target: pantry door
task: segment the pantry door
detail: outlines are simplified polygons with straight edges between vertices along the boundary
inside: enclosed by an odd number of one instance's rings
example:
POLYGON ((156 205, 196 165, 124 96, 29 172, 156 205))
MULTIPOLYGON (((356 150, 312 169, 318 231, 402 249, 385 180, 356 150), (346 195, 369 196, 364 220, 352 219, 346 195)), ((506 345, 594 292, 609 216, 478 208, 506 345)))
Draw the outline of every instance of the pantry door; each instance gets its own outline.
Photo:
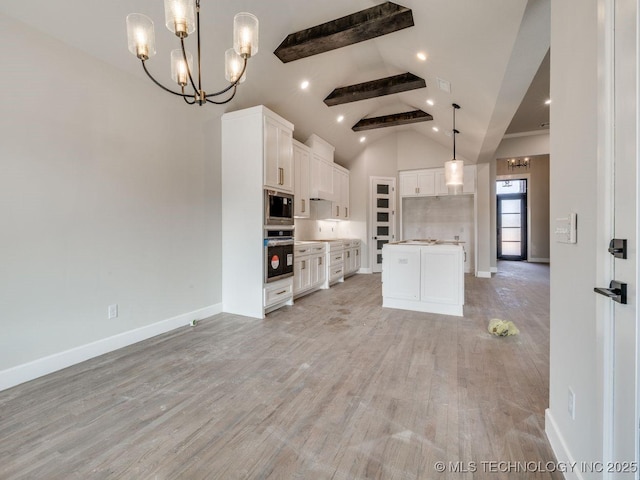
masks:
POLYGON ((382 249, 385 244, 395 240, 396 211, 395 207, 396 199, 396 177, 371 177, 370 188, 370 216, 369 255, 371 268, 373 273, 380 273, 382 270, 382 249))

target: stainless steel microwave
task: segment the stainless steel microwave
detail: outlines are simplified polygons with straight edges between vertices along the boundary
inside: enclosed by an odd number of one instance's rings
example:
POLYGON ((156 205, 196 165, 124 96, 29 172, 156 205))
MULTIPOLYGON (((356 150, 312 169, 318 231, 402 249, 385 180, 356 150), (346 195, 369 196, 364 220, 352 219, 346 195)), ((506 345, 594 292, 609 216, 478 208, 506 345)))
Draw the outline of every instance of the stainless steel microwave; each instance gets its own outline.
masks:
POLYGON ((264 226, 276 225, 278 226, 285 225, 294 225, 294 196, 291 194, 265 189, 264 200, 264 226))

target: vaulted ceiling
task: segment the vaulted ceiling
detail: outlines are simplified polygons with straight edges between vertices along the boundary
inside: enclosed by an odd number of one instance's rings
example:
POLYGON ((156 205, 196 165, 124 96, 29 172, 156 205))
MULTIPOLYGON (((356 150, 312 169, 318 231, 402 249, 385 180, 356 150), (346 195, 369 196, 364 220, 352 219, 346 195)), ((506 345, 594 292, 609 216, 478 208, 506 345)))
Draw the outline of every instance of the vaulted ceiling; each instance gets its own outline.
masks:
MULTIPOLYGON (((224 51, 231 46, 233 15, 239 11, 249 11, 260 19, 260 44, 258 54, 249 61, 246 81, 240 87, 236 98, 226 106, 186 107, 208 109, 203 115, 210 116, 263 103, 295 124, 294 136, 303 141, 314 132, 336 146, 336 159, 346 165, 368 144, 400 129, 412 129, 447 147, 451 146, 452 102, 462 106, 456 114, 456 127, 461 133, 456 139, 459 155, 472 162, 489 160, 508 128, 510 133, 535 128, 536 123, 528 122, 531 107, 548 117, 548 112, 538 104, 548 97, 548 61, 545 92, 543 59, 549 48, 549 0, 401 0, 396 2, 412 10, 415 26, 359 43, 287 63, 282 62, 272 53, 287 35, 380 4, 382 0, 201 0, 204 89, 210 92, 224 86, 224 51), (426 88, 329 107, 323 101, 336 88, 401 74, 408 71, 426 80, 426 88), (360 119, 424 109, 434 120, 359 132, 351 129, 360 119), (529 107, 524 108, 513 118, 541 64, 542 86, 530 89, 529 107), (439 79, 449 83, 450 93, 439 88, 439 79), (416 57, 418 51, 427 54, 424 62, 416 57), (305 91, 299 87, 304 79, 310 83, 305 91), (336 122, 339 114, 344 116, 342 123, 336 122), (427 99, 433 100, 434 106, 426 104, 427 99), (358 141, 365 134, 366 143, 358 141)), ((149 82, 149 89, 157 88, 147 80, 136 58, 127 51, 125 16, 132 12, 144 13, 155 21, 157 55, 147 62, 150 70, 169 86, 169 52, 178 46, 176 37, 164 27, 163 1, 142 0, 87 2, 83 0, 66 0, 61 3, 48 0, 1 2, 0 11, 131 74, 132 81, 149 82)), ((194 39, 190 37, 187 48, 195 53, 194 39)), ((72 79, 86 89, 80 79, 72 79)))

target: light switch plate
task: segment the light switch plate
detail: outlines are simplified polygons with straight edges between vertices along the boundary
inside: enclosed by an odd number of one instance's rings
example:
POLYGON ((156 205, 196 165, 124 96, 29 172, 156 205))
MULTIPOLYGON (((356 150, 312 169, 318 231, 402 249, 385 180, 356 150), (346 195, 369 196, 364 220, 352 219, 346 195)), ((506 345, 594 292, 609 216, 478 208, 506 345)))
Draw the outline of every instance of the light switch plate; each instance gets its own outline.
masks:
POLYGON ((570 213, 567 217, 556 218, 555 223, 555 231, 554 231, 556 242, 561 243, 573 244, 577 243, 577 213, 570 213))

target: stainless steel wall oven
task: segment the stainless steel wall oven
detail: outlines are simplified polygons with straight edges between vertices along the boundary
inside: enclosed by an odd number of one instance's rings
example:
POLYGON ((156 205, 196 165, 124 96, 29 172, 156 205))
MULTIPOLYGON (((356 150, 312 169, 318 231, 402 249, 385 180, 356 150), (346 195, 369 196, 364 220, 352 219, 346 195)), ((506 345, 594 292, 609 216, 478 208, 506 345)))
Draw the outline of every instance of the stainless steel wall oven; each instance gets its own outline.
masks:
POLYGON ((264 279, 265 283, 269 283, 289 277, 293 276, 294 250, 294 229, 266 229, 264 241, 264 279))

